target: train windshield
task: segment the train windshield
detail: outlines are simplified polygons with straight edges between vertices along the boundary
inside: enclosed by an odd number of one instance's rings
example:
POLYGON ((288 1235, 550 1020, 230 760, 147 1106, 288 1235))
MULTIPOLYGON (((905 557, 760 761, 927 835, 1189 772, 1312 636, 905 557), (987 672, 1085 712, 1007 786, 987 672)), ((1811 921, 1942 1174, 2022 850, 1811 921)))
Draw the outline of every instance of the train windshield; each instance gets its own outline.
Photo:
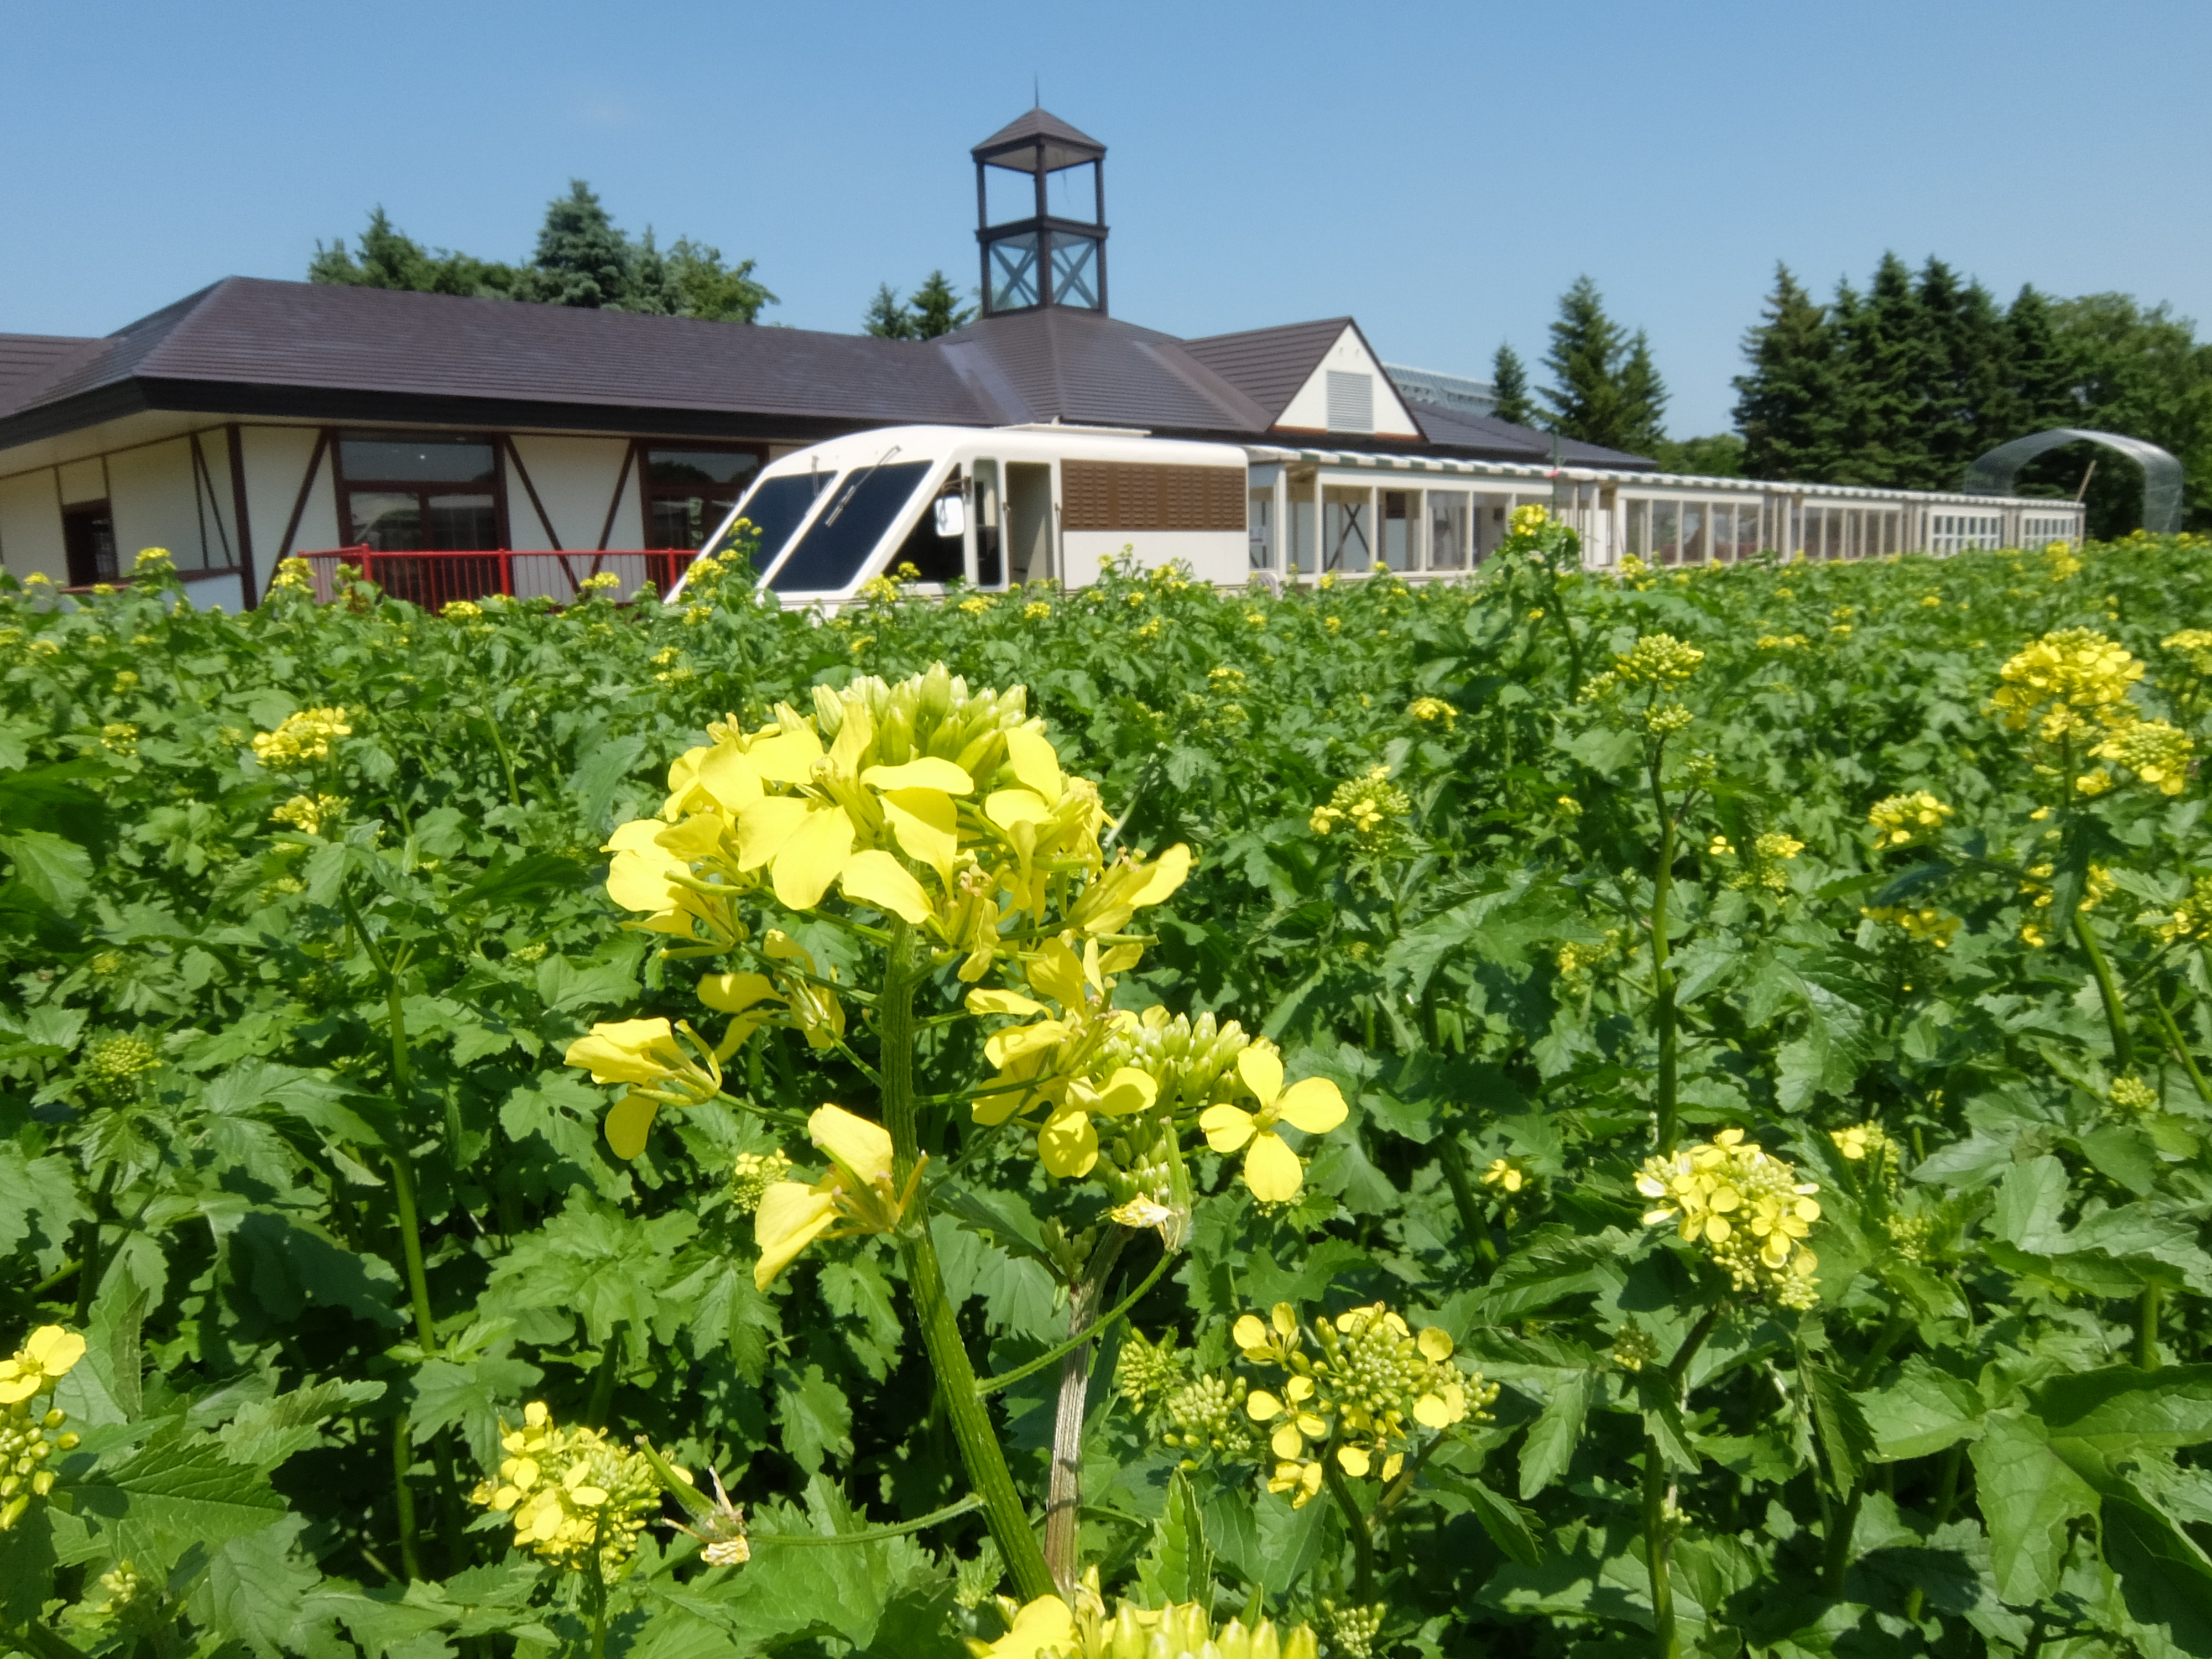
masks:
MULTIPOLYGON (((755 571, 766 569, 781 552, 822 490, 832 484, 837 476, 834 471, 775 476, 763 480, 744 502, 740 515, 752 526, 757 544, 751 559, 755 571)), ((717 553, 728 551, 741 538, 734 530, 725 532, 714 547, 717 553)))
POLYGON ((936 465, 930 460, 918 460, 860 469, 842 479, 832 497, 769 583, 778 592, 833 592, 846 588, 936 465))

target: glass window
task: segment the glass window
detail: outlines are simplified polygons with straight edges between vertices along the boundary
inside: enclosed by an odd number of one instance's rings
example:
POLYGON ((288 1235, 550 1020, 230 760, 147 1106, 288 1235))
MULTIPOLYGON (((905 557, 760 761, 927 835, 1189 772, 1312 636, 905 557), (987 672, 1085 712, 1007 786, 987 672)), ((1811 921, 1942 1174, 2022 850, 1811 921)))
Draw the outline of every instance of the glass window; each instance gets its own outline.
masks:
POLYGON ((1316 502, 1309 495, 1302 495, 1291 499, 1291 538, 1289 568, 1292 571, 1314 572, 1316 568, 1316 502))
POLYGON ((1705 510, 1701 504, 1686 504, 1681 507, 1680 558, 1683 562, 1700 562, 1705 560, 1707 553, 1705 539, 1705 510))
POLYGON ((1248 543, 1249 568, 1253 569, 1272 569, 1275 568, 1275 541, 1273 513, 1274 496, 1272 489, 1253 489, 1249 492, 1248 514, 1248 543))
POLYGON ((975 525, 977 584, 985 588, 1001 588, 1006 585, 1001 549, 999 488, 999 467, 996 459, 978 459, 971 464, 973 483, 972 505, 975 525))
POLYGON ((1826 557, 1831 560, 1839 560, 1844 555, 1843 534, 1844 529, 1844 516, 1840 509, 1830 508, 1824 511, 1825 530, 1826 557))
POLYGON ((1680 559, 1679 512, 1677 504, 1671 501, 1657 501, 1650 503, 1651 513, 1652 562, 1674 565, 1680 559))
POLYGON ((1049 172, 1046 177, 1046 211, 1052 216, 1096 224, 1101 222, 1098 207, 1097 163, 1085 162, 1049 172))
POLYGON ((763 460, 757 450, 683 449, 651 448, 643 452, 641 471, 647 547, 696 549, 726 518, 763 460))
POLYGON ((1650 555, 1650 503, 1644 501, 1631 501, 1627 511, 1627 552, 1637 558, 1648 561, 1650 555))
POLYGON ((1386 490, 1382 493, 1382 560, 1393 571, 1407 571, 1419 568, 1419 492, 1386 490))
MULTIPOLYGON (((895 570, 902 563, 914 566, 916 581, 931 584, 942 584, 963 578, 966 573, 964 535, 941 536, 937 533, 936 497, 923 501, 916 521, 889 566, 895 570)), ((962 493, 957 468, 937 494, 958 498, 962 493)))
POLYGON ((1038 210, 1034 173, 992 164, 983 168, 986 224, 996 225, 1034 218, 1038 210))
POLYGON ((82 586, 115 580, 118 573, 116 544, 110 504, 106 500, 70 505, 62 510, 67 580, 71 586, 82 586))
POLYGON ((769 586, 780 592, 830 592, 842 590, 852 581, 934 464, 925 459, 862 469, 847 477, 771 579, 769 586))
POLYGON ((767 570, 821 494, 840 476, 833 471, 784 475, 763 480, 744 502, 744 517, 748 529, 742 534, 734 526, 717 542, 716 551, 727 552, 749 535, 757 543, 752 557, 755 570, 767 570))
POLYGON ((1469 554, 1470 497, 1466 491, 1429 491, 1426 496, 1428 510, 1428 567, 1432 569, 1462 569, 1468 567, 1469 554))
POLYGON ((1000 311, 1033 307, 1038 303, 1038 237, 1033 230, 1006 237, 989 243, 988 261, 991 310, 1000 311))
POLYGON ((1330 487, 1324 489, 1322 570, 1366 573, 1374 562, 1371 492, 1364 489, 1330 487))
POLYGON ((486 550, 504 545, 495 444, 489 439, 462 434, 342 434, 335 447, 335 471, 347 542, 381 551, 486 550))
POLYGON ((1099 287, 1098 240, 1056 231, 1050 237, 1054 302, 1057 304, 1095 310, 1100 307, 1099 287))

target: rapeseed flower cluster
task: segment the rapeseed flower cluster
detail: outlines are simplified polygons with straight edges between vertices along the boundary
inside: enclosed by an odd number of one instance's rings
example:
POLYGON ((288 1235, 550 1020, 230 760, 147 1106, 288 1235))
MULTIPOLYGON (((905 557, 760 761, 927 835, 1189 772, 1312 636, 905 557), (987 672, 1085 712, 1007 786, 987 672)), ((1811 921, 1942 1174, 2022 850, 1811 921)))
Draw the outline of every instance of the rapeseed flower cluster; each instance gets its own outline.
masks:
POLYGON ((136 756, 141 732, 137 725, 128 722, 108 722, 102 726, 100 736, 101 745, 113 753, 126 757, 136 756))
POLYGON ((2130 687, 2144 673, 2144 665, 2122 646, 2092 629, 2077 628, 2049 633, 2008 659, 2000 670, 2001 687, 1991 697, 1990 707, 2010 731, 2033 730, 2041 742, 2052 744, 2085 729, 2130 723, 2130 715, 2114 721, 2112 715, 2124 705, 2130 687))
POLYGON ((304 558, 287 557, 280 562, 269 586, 271 595, 287 593, 313 594, 314 589, 310 566, 304 558))
POLYGON ((146 1076, 164 1065, 158 1048, 143 1036, 126 1034, 106 1037, 90 1046, 86 1054, 85 1071, 91 1091, 102 1099, 113 1103, 135 1097, 146 1076))
POLYGON ((2200 942, 2212 939, 2212 876, 2198 876, 2193 879, 2191 890, 2156 927, 2160 939, 2169 943, 2179 940, 2200 942))
POLYGON ((2108 1098, 2112 1105, 2130 1115, 2139 1115, 2156 1109, 2160 1103, 2160 1095, 2151 1085, 2133 1076, 2124 1076, 2112 1082, 2108 1091, 2108 1098))
POLYGON ((276 730, 255 734, 252 739, 252 750, 264 766, 280 770, 327 758, 335 740, 351 735, 353 729, 348 722, 348 710, 342 707, 302 709, 286 718, 276 730))
POLYGON ((1860 914, 1865 920, 1897 928, 1911 940, 1931 944, 1939 949, 1948 948, 1948 943, 1961 924, 1961 919, 1933 907, 1883 906, 1862 908, 1860 914))
POLYGON ((1005 1597, 998 1602, 1007 1632, 993 1643, 970 1638, 967 1646, 976 1659, 1319 1659, 1320 1641, 1311 1626, 1303 1624, 1280 1630, 1264 1616, 1249 1628, 1237 1616, 1216 1627, 1209 1607, 1196 1601, 1149 1609, 1122 1600, 1110 1614, 1106 1610, 1095 1567, 1089 1570, 1070 1600, 1049 1595, 1021 1606, 1005 1597))
POLYGON ((1409 718, 1422 724, 1440 725, 1448 732, 1455 726, 1459 713, 1455 706, 1439 698, 1425 696, 1416 699, 1407 707, 1407 713, 1409 718))
POLYGON ((313 795, 296 794, 271 811, 271 820, 294 827, 308 835, 319 835, 325 827, 342 817, 349 803, 346 799, 326 793, 313 795))
POLYGON ((1753 841, 1751 853, 1726 878, 1726 886, 1741 890, 1759 886, 1781 894, 1789 891, 1790 883, 1785 866, 1804 852, 1805 843, 1784 832, 1772 831, 1761 833, 1753 841))
POLYGON ((1869 821, 1877 831, 1876 847, 1883 848, 1909 845, 1940 831, 1955 810, 1926 790, 1886 797, 1869 810, 1869 821))
POLYGON ((730 1181, 732 1201, 740 1213, 750 1214, 757 1212, 768 1188, 785 1179, 794 1164, 779 1148, 766 1153, 742 1153, 733 1160, 730 1181))
MULTIPOLYGON (((2090 752, 2092 757, 2109 761, 2133 773, 2138 781, 2169 797, 2179 794, 2185 786, 2195 746, 2191 736, 2165 720, 2139 720, 2114 731, 2090 752)), ((2083 788, 2082 781, 2077 780, 2076 789, 2083 788)))
POLYGON ((1246 1362, 1288 1373, 1280 1393, 1254 1389, 1244 1401, 1246 1413, 1255 1423, 1273 1425, 1269 1444, 1277 1462, 1267 1486, 1300 1508, 1319 1492, 1325 1476, 1315 1449, 1355 1478, 1375 1474, 1386 1482, 1398 1475, 1416 1426, 1439 1431, 1471 1418, 1480 1421, 1499 1390, 1479 1374, 1465 1375, 1451 1361, 1455 1346, 1447 1332, 1432 1326, 1414 1334, 1401 1316, 1379 1302, 1302 1327, 1291 1304, 1276 1304, 1266 1322, 1250 1313, 1239 1318, 1231 1334, 1246 1362))
POLYGON ((2212 630, 2198 629, 2185 629, 2170 635, 2160 642, 2163 648, 2181 653, 2186 658, 2192 672, 2202 676, 2212 676, 2212 630))
POLYGON ((514 1546, 571 1571, 582 1571, 595 1550, 603 1572, 619 1572, 635 1553, 636 1538, 659 1505, 660 1482, 647 1456, 621 1447, 592 1427, 560 1428, 543 1402, 528 1404, 521 1429, 502 1429, 501 1447, 509 1455, 499 1464, 497 1478, 479 1482, 470 1496, 471 1504, 513 1517, 514 1546))
POLYGON ((1616 723, 1641 726, 1649 735, 1662 739, 1686 729, 1692 718, 1689 709, 1673 696, 1693 678, 1705 657, 1702 650, 1668 634, 1641 635, 1629 652, 1614 653, 1613 667, 1588 681, 1579 695, 1580 702, 1605 705, 1616 723))
POLYGON ((66 1413, 50 1404, 42 1411, 39 1401, 81 1360, 87 1348, 82 1336, 51 1324, 34 1330, 22 1347, 0 1363, 0 1534, 10 1530, 21 1520, 34 1498, 46 1498, 55 1484, 56 1474, 47 1465, 55 1452, 70 1450, 79 1443, 76 1434, 65 1429, 66 1413))
POLYGON ((1637 1190, 1653 1204, 1642 1218, 1646 1225, 1674 1220, 1683 1240, 1698 1246, 1729 1275, 1735 1290, 1802 1310, 1815 1305, 1817 1255, 1802 1243, 1821 1215, 1817 1183, 1800 1181, 1794 1166, 1747 1139, 1742 1130, 1730 1127, 1708 1140, 1646 1161, 1636 1179, 1637 1190))
POLYGON ((1389 782, 1389 768, 1377 765, 1358 778, 1337 786, 1327 805, 1315 809, 1309 823, 1315 834, 1328 836, 1346 824, 1362 851, 1379 854, 1394 850, 1403 839, 1403 822, 1412 811, 1411 796, 1389 782))
MULTIPOLYGON (((2051 884, 2056 866, 2047 861, 2030 866, 2018 889, 2022 896, 2032 896, 2033 908, 2039 912, 2047 912, 2055 901, 2055 891, 2051 884)), ((2093 864, 2087 870, 2082 894, 2075 908, 2085 914, 2094 910, 2117 889, 2117 883, 2106 867, 2093 864)), ((2048 916, 2031 917, 2020 929, 2020 938, 2033 948, 2043 948, 2049 941, 2043 926, 2048 916)))

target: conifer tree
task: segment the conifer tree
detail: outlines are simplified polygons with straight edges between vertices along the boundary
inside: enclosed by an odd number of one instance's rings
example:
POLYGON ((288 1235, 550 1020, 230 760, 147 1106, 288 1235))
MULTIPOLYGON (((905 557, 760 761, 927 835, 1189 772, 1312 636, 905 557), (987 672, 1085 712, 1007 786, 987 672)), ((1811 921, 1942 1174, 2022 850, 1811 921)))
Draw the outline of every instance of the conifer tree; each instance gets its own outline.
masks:
POLYGON ((879 338, 909 339, 916 337, 915 319, 888 283, 881 283, 864 316, 863 329, 865 333, 879 338))
POLYGON ((1666 443, 1663 415, 1668 394, 1650 356, 1646 332, 1639 329, 1632 337, 1619 379, 1622 409, 1620 441, 1614 447, 1641 455, 1652 456, 1666 443))
POLYGON ((916 337, 926 340, 938 337, 965 325, 976 314, 974 306, 963 306, 958 293, 940 269, 933 270, 913 295, 908 308, 915 320, 916 337))
POLYGON ((398 230, 381 205, 373 210, 368 225, 358 240, 359 258, 349 251, 344 237, 336 238, 327 249, 319 240, 307 276, 311 283, 467 295, 511 290, 517 276, 514 268, 445 250, 429 250, 398 230))
POLYGON ((1526 369, 1522 361, 1510 343, 1500 343, 1493 360, 1492 377, 1495 401, 1492 415, 1497 419, 1525 427, 1534 426, 1539 414, 1530 397, 1526 369))
POLYGON ((1893 252, 1884 255, 1864 295, 1841 282, 1830 313, 1838 335, 1839 374, 1836 400, 1839 431, 1826 480, 1843 483, 1929 489, 1933 469, 1923 422, 1926 388, 1942 374, 1942 355, 1908 267, 1893 252))
POLYGON ((1835 459, 1837 373, 1835 343, 1826 312, 1796 281, 1786 264, 1777 264, 1775 288, 1764 304, 1761 320, 1746 333, 1742 347, 1751 371, 1733 380, 1738 394, 1734 419, 1745 441, 1741 463, 1744 476, 1783 481, 1824 477, 1835 459))
POLYGON ((1585 274, 1560 299, 1559 318, 1550 325, 1551 348, 1544 361, 1555 381, 1540 392, 1548 407, 1546 426, 1562 435, 1610 447, 1623 447, 1629 433, 1620 374, 1626 345, 1620 329, 1609 319, 1594 282, 1585 274))
POLYGON ((584 307, 619 307, 630 295, 629 270, 633 252, 596 195, 583 179, 572 179, 569 195, 550 203, 532 264, 525 277, 529 297, 544 302, 584 307))

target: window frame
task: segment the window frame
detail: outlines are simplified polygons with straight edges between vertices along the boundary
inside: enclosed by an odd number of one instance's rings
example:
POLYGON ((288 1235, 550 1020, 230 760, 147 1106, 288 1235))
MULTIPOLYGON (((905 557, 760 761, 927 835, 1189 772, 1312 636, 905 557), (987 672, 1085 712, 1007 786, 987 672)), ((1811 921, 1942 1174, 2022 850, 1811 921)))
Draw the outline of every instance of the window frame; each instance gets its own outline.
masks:
POLYGON ((729 512, 758 479, 770 461, 766 443, 708 440, 691 441, 632 439, 631 465, 639 481, 641 546, 653 550, 653 505, 658 499, 690 500, 693 496, 679 493, 679 485, 654 486, 650 476, 650 458, 654 450, 724 454, 750 454, 757 465, 738 484, 727 507, 706 527, 698 547, 707 546, 729 512))
POLYGON ((513 545, 506 483, 507 434, 471 431, 331 428, 325 432, 337 520, 342 543, 352 546, 356 526, 351 501, 353 493, 411 494, 420 498, 423 524, 428 524, 430 495, 463 493, 467 487, 456 484, 436 486, 416 480, 385 481, 349 477, 344 465, 344 445, 349 439, 404 442, 412 439, 458 440, 484 444, 491 452, 490 483, 496 545, 488 549, 427 548, 416 550, 483 552, 506 550, 513 545))

